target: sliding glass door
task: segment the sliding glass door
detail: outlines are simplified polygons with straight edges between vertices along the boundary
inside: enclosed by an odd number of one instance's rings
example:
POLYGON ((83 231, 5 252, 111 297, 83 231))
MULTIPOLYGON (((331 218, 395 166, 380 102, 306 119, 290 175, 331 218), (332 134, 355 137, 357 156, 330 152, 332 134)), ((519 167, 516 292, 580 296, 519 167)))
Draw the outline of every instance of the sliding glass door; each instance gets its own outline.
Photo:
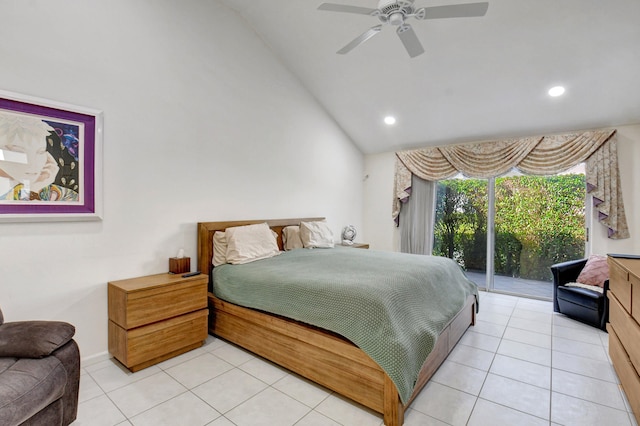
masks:
POLYGON ((583 257, 585 253, 585 184, 583 168, 576 168, 565 174, 547 177, 521 175, 515 171, 506 176, 487 180, 458 177, 438 182, 434 231, 434 254, 453 258, 465 269, 468 276, 482 288, 504 292, 548 299, 552 297, 552 277, 549 267, 554 263, 583 257))
POLYGON ((469 179, 459 176, 452 179, 439 181, 437 185, 436 206, 436 211, 434 227, 434 245, 433 254, 454 259, 465 269, 469 278, 482 288, 486 288, 487 261, 488 187, 488 181, 480 179, 469 179))
POLYGON ((552 275, 549 267, 554 263, 582 258, 585 253, 586 228, 585 223, 585 174, 575 170, 571 173, 549 177, 533 176, 525 176, 515 172, 505 177, 496 178, 495 187, 495 218, 494 289, 545 298, 552 298, 552 275))

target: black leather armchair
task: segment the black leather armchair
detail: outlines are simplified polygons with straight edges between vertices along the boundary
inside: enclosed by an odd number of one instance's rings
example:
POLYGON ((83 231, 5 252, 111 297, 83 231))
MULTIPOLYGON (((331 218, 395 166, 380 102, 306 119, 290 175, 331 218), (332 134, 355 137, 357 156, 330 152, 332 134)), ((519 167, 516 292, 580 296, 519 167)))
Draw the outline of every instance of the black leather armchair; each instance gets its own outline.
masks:
POLYGON ((568 287, 564 284, 575 282, 586 263, 588 259, 581 259, 552 265, 551 269, 553 276, 554 286, 553 297, 554 311, 559 312, 572 318, 582 322, 606 331, 606 323, 608 322, 609 308, 606 293, 609 287, 609 280, 604 281, 603 293, 584 288, 576 287, 568 287))

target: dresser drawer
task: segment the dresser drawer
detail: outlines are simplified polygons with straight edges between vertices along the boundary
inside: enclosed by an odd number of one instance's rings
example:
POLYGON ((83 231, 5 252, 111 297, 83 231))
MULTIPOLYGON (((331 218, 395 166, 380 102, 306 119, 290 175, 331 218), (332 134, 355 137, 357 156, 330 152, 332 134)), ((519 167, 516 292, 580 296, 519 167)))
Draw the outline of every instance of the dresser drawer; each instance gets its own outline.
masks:
POLYGON ((123 291, 120 287, 109 284, 109 319, 124 329, 129 329, 152 323, 207 307, 207 288, 206 279, 179 281, 133 291, 123 291))
POLYGON ((610 278, 609 289, 615 296, 627 312, 632 313, 632 287, 629 278, 629 272, 623 268, 610 258, 608 261, 609 269, 609 274, 610 278))
POLYGON ((109 320, 109 351, 121 362, 134 372, 149 365, 171 357, 187 348, 201 345, 208 335, 207 328, 208 309, 202 309, 191 313, 131 330, 126 330, 109 320))
POLYGON ((640 322, 640 279, 633 274, 629 274, 629 282, 631 285, 631 293, 632 297, 631 304, 631 313, 634 318, 637 322, 640 322))
POLYGON ((607 329, 609 333, 609 352, 613 365, 637 421, 640 414, 640 379, 621 342, 612 324, 608 324, 607 329))
POLYGON ((610 302, 609 311, 609 321, 617 336, 629 355, 629 357, 636 370, 640 371, 640 327, 636 321, 627 313, 619 302, 615 297, 611 297, 609 301, 610 302))

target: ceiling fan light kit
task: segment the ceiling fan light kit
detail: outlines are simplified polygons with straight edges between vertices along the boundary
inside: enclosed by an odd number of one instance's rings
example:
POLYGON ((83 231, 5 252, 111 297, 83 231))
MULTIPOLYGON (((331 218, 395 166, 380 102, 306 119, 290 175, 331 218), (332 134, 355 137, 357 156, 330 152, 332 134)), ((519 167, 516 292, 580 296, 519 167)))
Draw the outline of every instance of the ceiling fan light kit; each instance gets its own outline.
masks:
MULTIPOLYGON (((464 17, 480 17, 486 14, 488 7, 488 2, 459 4, 442 6, 414 8, 414 0, 380 0, 377 9, 330 3, 324 3, 319 6, 319 10, 367 15, 377 17, 384 24, 392 25, 397 27, 396 31, 408 54, 413 58, 425 52, 422 45, 410 24, 406 23, 406 19, 413 18, 419 20, 464 17)), ((346 54, 378 33, 382 30, 382 25, 376 25, 357 37, 336 53, 346 54)))

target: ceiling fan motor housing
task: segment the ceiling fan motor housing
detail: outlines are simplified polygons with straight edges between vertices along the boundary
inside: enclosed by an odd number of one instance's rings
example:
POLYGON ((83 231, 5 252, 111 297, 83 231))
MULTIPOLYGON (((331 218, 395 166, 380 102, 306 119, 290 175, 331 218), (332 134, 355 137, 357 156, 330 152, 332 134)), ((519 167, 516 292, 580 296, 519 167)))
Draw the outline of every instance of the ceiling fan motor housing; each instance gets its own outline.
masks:
POLYGON ((405 0, 400 1, 396 0, 380 0, 378 4, 378 9, 381 13, 377 16, 382 22, 397 26, 403 24, 406 17, 414 13, 413 1, 405 0))

